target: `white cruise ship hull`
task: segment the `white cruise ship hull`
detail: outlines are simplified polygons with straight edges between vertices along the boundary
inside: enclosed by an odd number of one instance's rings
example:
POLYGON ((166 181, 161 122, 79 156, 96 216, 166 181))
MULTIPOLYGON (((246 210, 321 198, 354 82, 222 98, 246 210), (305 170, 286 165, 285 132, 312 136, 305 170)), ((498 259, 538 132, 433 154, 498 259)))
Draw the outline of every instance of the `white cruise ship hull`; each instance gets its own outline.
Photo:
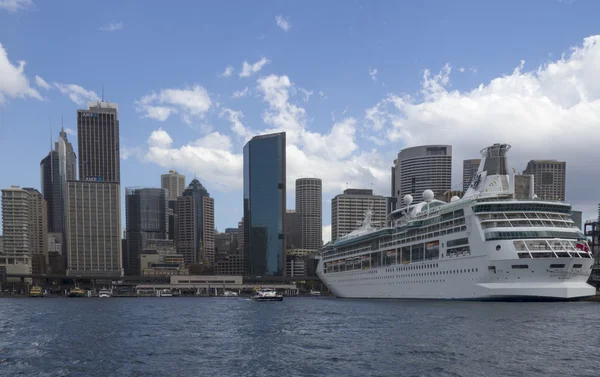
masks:
POLYGON ((357 270, 324 274, 320 268, 318 274, 334 295, 341 298, 420 299, 500 300, 573 300, 593 296, 595 292, 595 288, 586 283, 593 260, 578 258, 561 259, 551 258, 506 260, 490 262, 486 256, 475 256, 454 260, 440 260, 408 265, 398 265, 375 268, 363 271, 357 270), (550 270, 549 265, 558 263, 565 264, 564 268, 550 270), (527 266, 527 268, 513 269, 512 265, 527 266), (487 269, 492 264, 496 267, 495 272, 487 269), (577 265, 582 268, 573 268, 577 265))

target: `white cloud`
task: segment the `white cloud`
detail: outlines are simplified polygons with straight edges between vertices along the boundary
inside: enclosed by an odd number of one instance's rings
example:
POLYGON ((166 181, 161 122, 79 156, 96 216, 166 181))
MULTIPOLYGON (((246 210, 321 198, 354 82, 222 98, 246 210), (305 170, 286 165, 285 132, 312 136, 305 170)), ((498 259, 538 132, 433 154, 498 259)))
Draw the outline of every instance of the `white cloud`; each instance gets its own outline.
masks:
POLYGON ((323 243, 325 244, 330 241, 331 241, 331 224, 330 224, 322 227, 322 235, 323 243))
POLYGON ((73 130, 69 128, 66 128, 65 131, 66 134, 71 135, 76 135, 76 132, 73 130))
POLYGON ((288 18, 284 18, 283 16, 279 15, 275 18, 277 26, 281 28, 283 30, 287 32, 288 31, 291 29, 291 23, 290 23, 288 18))
POLYGON ((220 118, 225 117, 233 124, 231 128, 234 133, 243 140, 243 143, 247 142, 255 134, 251 130, 247 129, 241 121, 244 116, 241 111, 236 111, 226 108, 219 114, 220 118))
POLYGON ((260 60, 253 64, 250 64, 246 61, 243 62, 242 68, 242 72, 240 72, 239 76, 242 77, 248 77, 255 73, 259 72, 263 67, 265 65, 270 62, 267 58, 263 57, 260 60))
POLYGON ((372 80, 375 81, 377 81, 377 75, 378 71, 375 67, 375 69, 369 69, 369 75, 370 75, 372 80))
POLYGON ((0 0, 0 8, 9 12, 15 12, 21 10, 29 10, 33 8, 34 4, 32 0, 0 0))
POLYGON ((53 85, 63 94, 68 95, 71 100, 78 105, 83 106, 89 101, 98 101, 101 99, 94 91, 88 90, 78 85, 74 84, 63 84, 54 82, 53 85))
POLYGON ((245 97, 249 92, 249 88, 247 87, 246 86, 243 90, 235 91, 232 96, 232 98, 238 98, 245 97))
POLYGON ((309 91, 303 88, 298 89, 303 93, 304 97, 304 102, 308 102, 311 95, 313 95, 313 90, 309 91))
POLYGON ((6 97, 13 98, 22 98, 31 97, 42 101, 43 99, 39 92, 30 86, 29 81, 25 75, 24 70, 26 62, 22 60, 18 62, 17 66, 13 65, 8 58, 7 52, 0 42, 0 103, 4 102, 6 97))
POLYGON ((123 160, 127 160, 131 157, 135 157, 140 160, 143 158, 143 150, 142 148, 138 146, 134 147, 129 147, 122 145, 121 144, 120 154, 120 158, 123 160))
POLYGON ((99 30, 104 31, 111 32, 121 30, 123 29, 124 25, 122 22, 117 22, 119 23, 110 23, 104 26, 99 28, 99 30))
POLYGON ((145 117, 161 121, 165 121, 172 115, 176 113, 180 113, 182 118, 185 123, 191 125, 194 119, 202 119, 206 113, 212 107, 212 102, 206 89, 199 85, 195 85, 185 89, 163 89, 158 93, 154 93, 147 95, 136 101, 136 110, 141 113, 145 117))
POLYGON ((37 86, 42 88, 46 90, 49 90, 51 87, 51 85, 46 82, 42 77, 36 75, 35 78, 35 82, 37 86))
POLYGON ((166 131, 160 129, 152 132, 148 142, 148 150, 144 158, 165 168, 172 167, 172 161, 176 161, 178 170, 194 172, 203 183, 207 182, 221 190, 233 190, 242 188, 242 164, 243 158, 242 154, 233 153, 231 142, 228 136, 214 132, 178 148, 172 147, 173 141, 166 131))
POLYGON ((520 171, 524 170, 527 161, 531 159, 555 159, 567 161, 567 200, 581 203, 598 201, 597 193, 587 188, 600 186, 600 176, 591 172, 590 161, 599 161, 600 125, 600 36, 591 36, 558 60, 550 62, 527 72, 523 61, 510 74, 501 76, 470 90, 450 90, 451 67, 447 64, 436 76, 426 70, 423 77, 421 98, 389 96, 367 111, 366 122, 372 133, 382 140, 388 140, 402 147, 426 144, 451 144, 453 148, 453 182, 461 182, 462 159, 479 157, 479 150, 493 143, 504 142, 514 145, 509 157, 510 167, 520 171))
POLYGON ((231 66, 227 66, 224 71, 220 76, 224 77, 228 77, 232 75, 234 68, 231 66))

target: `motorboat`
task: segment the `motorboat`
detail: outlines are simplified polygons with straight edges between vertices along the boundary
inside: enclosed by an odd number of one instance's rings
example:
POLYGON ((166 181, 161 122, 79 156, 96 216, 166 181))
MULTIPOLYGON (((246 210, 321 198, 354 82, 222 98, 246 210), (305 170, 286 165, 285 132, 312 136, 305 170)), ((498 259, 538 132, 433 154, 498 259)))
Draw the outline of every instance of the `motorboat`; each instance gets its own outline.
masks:
POLYGON ((110 290, 105 289, 101 289, 99 292, 99 298, 111 298, 112 296, 112 294, 110 290))
POLYGON ((164 289, 159 291, 159 297, 172 297, 173 295, 170 289, 164 289))
POLYGON ((312 296, 321 296, 321 292, 320 291, 312 290, 310 292, 311 297, 312 296))
POLYGON ((276 293, 278 292, 274 289, 268 288, 262 288, 264 289, 259 289, 253 297, 252 295, 252 299, 256 301, 282 301, 283 299, 283 295, 276 293))
POLYGON ((237 292, 229 291, 224 291, 223 296, 226 297, 238 297, 238 293, 237 292))

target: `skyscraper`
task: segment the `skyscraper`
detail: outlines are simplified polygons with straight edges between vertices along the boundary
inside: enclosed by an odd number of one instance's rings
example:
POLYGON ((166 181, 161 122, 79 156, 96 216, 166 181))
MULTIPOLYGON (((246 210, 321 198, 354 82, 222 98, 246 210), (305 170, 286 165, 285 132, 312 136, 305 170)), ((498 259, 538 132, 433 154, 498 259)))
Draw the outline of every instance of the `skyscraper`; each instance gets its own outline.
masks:
POLYGON ((62 168, 64 165, 64 172, 65 180, 77 180, 76 171, 77 158, 72 145, 68 140, 67 132, 64 131, 64 127, 61 127, 61 130, 59 134, 59 138, 57 142, 55 142, 55 151, 58 151, 59 160, 61 160, 60 165, 62 168), (64 159, 64 162, 61 161, 64 159))
POLYGON ((48 246, 46 202, 41 193, 37 190, 33 188, 22 188, 28 193, 29 215, 29 223, 28 232, 30 239, 30 250, 32 261, 32 274, 41 274, 46 273, 48 262, 48 246))
POLYGON ((127 275, 136 275, 140 272, 139 263, 139 257, 147 246, 148 240, 164 240, 168 239, 168 222, 167 199, 167 190, 155 188, 127 188, 125 200, 126 204, 126 229, 128 245, 127 262, 124 268, 127 275))
POLYGON ((538 198, 544 200, 553 200, 566 201, 566 191, 565 187, 566 177, 566 162, 560 162, 556 160, 530 160, 523 174, 529 174, 534 176, 534 191, 538 198))
POLYGON ((331 240, 334 241, 358 228, 365 218, 365 212, 369 209, 373 211, 372 219, 373 225, 381 226, 385 225, 387 198, 379 195, 373 195, 372 190, 364 189, 346 189, 344 193, 336 196, 332 199, 332 216, 331 240))
POLYGON ((318 178, 301 178, 296 180, 296 212, 298 212, 301 218, 301 228, 302 238, 301 249, 319 250, 322 245, 322 181, 318 178))
POLYGON ((118 277, 123 276, 122 262, 120 185, 118 183, 87 181, 68 181, 66 186, 67 208, 67 225, 68 275, 92 276, 107 276, 118 277))
POLYGON ((61 172, 61 163, 58 151, 50 151, 46 157, 40 161, 41 185, 42 193, 47 205, 47 224, 49 233, 63 233, 65 225, 65 205, 64 186, 66 182, 65 176, 61 172))
POLYGON ((409 194, 413 196, 415 204, 422 201, 422 192, 428 189, 433 191, 436 196, 450 190, 451 190, 452 147, 448 145, 428 145, 408 148, 403 149, 399 152, 397 161, 393 169, 395 169, 392 175, 395 183, 391 185, 395 191, 393 194, 399 203, 405 195, 409 194))
POLYGON ((244 256, 247 268, 247 273, 252 276, 283 276, 285 272, 285 251, 284 218, 286 210, 286 133, 273 134, 254 136, 244 147, 244 256))
POLYGON ((16 186, 11 186, 10 188, 2 190, 2 213, 3 245, 3 254, 0 259, 0 265, 6 265, 6 270, 8 274, 14 273, 29 274, 32 272, 30 227, 29 202, 29 195, 27 191, 16 186))
POLYGON ((214 199, 210 197, 209 193, 197 179, 193 179, 177 200, 176 213, 175 237, 178 253, 184 255, 186 264, 191 263, 213 263, 215 259, 214 228, 214 199))
POLYGON ((92 179, 98 181, 120 183, 120 154, 118 108, 117 104, 105 102, 89 102, 87 110, 77 110, 79 170, 79 176, 80 180, 92 179))
POLYGON ((185 188, 185 176, 181 174, 174 170, 170 170, 168 174, 161 175, 161 187, 168 190, 168 199, 175 199, 180 196, 181 196, 185 188))
POLYGON ((463 161, 463 190, 465 193, 470 186, 472 181, 478 170, 480 163, 481 159, 469 159, 463 161))
POLYGON ((287 210, 284 216, 284 223, 285 245, 285 250, 292 249, 302 249, 302 219, 301 214, 294 210, 287 210))

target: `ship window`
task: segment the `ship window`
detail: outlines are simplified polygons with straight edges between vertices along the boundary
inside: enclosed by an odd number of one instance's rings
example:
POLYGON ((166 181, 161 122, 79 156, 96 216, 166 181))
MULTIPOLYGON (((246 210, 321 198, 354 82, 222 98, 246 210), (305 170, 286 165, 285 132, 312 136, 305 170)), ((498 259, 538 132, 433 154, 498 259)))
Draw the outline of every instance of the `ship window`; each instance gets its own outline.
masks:
POLYGON ((570 257, 568 253, 566 252, 562 252, 558 251, 557 253, 556 251, 556 255, 560 258, 568 258, 570 257))
POLYGON ((565 264, 552 264, 551 263, 550 268, 564 268, 565 266, 565 264))
POLYGON ((531 255, 527 252, 520 252, 522 253, 518 253, 518 255, 520 259, 531 258, 531 255))
POLYGON ((488 271, 490 271, 494 273, 496 273, 496 269, 495 266, 489 266, 488 269, 488 271))
POLYGON ((582 264, 575 264, 574 263, 573 268, 582 268, 582 264))
POLYGON ((529 268, 528 265, 512 265, 512 269, 527 269, 529 268))

